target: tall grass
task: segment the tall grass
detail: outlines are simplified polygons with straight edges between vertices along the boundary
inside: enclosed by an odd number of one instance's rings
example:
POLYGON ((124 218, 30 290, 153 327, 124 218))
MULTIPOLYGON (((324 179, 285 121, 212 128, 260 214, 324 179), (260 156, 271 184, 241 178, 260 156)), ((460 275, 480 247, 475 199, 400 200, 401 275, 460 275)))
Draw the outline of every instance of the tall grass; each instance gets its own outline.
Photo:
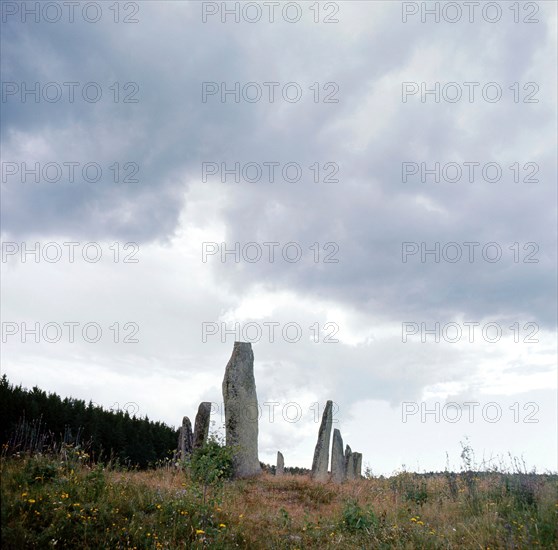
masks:
POLYGON ((114 464, 95 464, 83 449, 67 446, 56 453, 4 453, 1 460, 2 546, 9 549, 42 548, 169 548, 275 548, 279 549, 332 548, 522 549, 558 547, 558 475, 529 473, 519 460, 481 471, 471 462, 458 473, 450 472, 419 474, 403 471, 389 478, 371 476, 339 485, 315 482, 305 475, 276 477, 268 473, 251 480, 208 482, 197 472, 168 465, 149 471, 130 470, 114 464))

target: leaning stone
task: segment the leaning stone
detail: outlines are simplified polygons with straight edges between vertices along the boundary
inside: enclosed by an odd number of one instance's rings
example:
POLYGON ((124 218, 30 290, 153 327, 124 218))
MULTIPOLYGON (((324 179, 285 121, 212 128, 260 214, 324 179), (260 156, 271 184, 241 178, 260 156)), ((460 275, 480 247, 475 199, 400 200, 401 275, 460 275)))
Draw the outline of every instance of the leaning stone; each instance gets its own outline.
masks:
POLYGON ((177 449, 175 457, 176 460, 181 460, 182 458, 182 451, 181 451, 183 443, 183 426, 180 426, 178 430, 178 436, 177 449))
POLYGON ((281 452, 277 452, 276 476, 282 476, 284 473, 284 458, 281 452))
POLYGON ((354 473, 356 479, 360 479, 362 477, 361 473, 362 465, 362 454, 354 451, 353 455, 354 473))
POLYGON ((347 445, 345 451, 345 469, 346 479, 350 480, 355 478, 354 467, 354 459, 353 454, 349 445, 347 445))
POLYGON ((210 421, 211 406, 211 402, 202 402, 199 406, 198 411, 196 415, 193 439, 193 448, 198 448, 203 446, 206 442, 208 437, 210 421))
POLYGON ((334 428, 333 435, 331 467, 331 472, 332 480, 337 483, 343 482, 345 478, 345 463, 343 451, 343 442, 340 431, 334 428))
POLYGON ((261 474, 261 468, 258 456, 258 419, 259 413, 254 373, 254 357, 251 344, 243 342, 235 342, 231 357, 227 365, 222 386, 225 414, 226 444, 233 447, 233 463, 234 477, 238 478, 254 476, 261 474))
POLYGON ((182 425, 179 432, 179 440, 180 444, 179 448, 180 454, 180 458, 184 459, 192 453, 193 447, 193 437, 191 423, 189 418, 186 415, 183 419, 182 425))
POLYGON ((329 446, 332 424, 332 401, 328 400, 325 407, 319 431, 318 438, 315 449, 312 466, 312 477, 319 481, 325 481, 328 477, 329 451, 329 446))

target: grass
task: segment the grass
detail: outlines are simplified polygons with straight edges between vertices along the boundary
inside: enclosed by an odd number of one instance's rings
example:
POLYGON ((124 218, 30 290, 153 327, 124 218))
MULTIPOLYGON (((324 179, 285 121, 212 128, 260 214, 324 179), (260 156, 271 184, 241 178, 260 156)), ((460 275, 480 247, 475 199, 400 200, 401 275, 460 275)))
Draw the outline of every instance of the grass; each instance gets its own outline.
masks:
POLYGON ((294 549, 312 548, 483 549, 558 548, 558 476, 513 472, 474 472, 427 474, 400 473, 390 478, 361 479, 338 485, 314 482, 306 476, 264 474, 257 479, 219 482, 208 487, 190 476, 188 472, 171 466, 145 471, 125 470, 117 467, 90 464, 86 455, 76 450, 53 456, 21 454, 1 457, 1 516, 3 549, 43 548, 126 548, 149 549, 199 548, 294 549))

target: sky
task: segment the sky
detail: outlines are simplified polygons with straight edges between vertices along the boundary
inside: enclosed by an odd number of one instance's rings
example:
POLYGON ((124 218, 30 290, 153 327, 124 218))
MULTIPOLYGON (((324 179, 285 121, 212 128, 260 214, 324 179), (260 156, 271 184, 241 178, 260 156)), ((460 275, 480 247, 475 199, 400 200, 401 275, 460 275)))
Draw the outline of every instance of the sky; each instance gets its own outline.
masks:
POLYGON ((200 401, 213 402, 213 430, 223 431, 222 379, 235 340, 252 342, 259 405, 259 460, 273 464, 278 450, 285 456, 285 465, 310 467, 324 404, 334 401, 334 425, 374 475, 462 468, 462 445, 473 447, 478 467, 514 467, 514 457, 536 472, 557 471, 557 79, 557 11, 556 2, 410 2, 388 1, 214 2, 210 1, 62 2, 1 2, 2 370, 12 382, 94 402, 178 426, 185 415, 193 419, 200 401))

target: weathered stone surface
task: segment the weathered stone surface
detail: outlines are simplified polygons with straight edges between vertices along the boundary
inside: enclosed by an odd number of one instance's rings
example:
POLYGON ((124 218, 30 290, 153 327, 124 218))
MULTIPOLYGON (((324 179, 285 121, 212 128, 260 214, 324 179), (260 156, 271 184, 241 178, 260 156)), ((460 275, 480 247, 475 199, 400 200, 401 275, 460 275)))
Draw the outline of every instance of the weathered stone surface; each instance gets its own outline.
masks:
POLYGON ((345 467, 346 479, 350 480, 355 478, 354 467, 354 459, 352 451, 349 445, 347 445, 345 451, 345 467))
POLYGON ((281 452, 277 452, 277 456, 276 473, 277 476, 280 476, 284 474, 284 458, 281 452))
POLYGON ((193 437, 191 423, 188 417, 186 415, 183 419, 182 425, 179 429, 178 446, 178 458, 182 460, 186 458, 192 452, 193 448, 193 437))
POLYGON ((362 461, 362 454, 358 452, 353 452, 354 475, 357 480, 361 477, 362 461))
POLYGON ((259 413, 254 373, 254 358, 251 343, 235 342, 231 357, 227 365, 222 386, 225 413, 226 445, 234 447, 233 460, 234 476, 238 478, 253 476, 261 473, 261 468, 258 456, 258 419, 259 413))
POLYGON ((211 407, 211 402, 202 402, 199 406, 198 411, 196 415, 193 439, 193 448, 197 448, 201 447, 206 443, 209 431, 211 407))
POLYGON ((318 438, 315 449, 312 466, 312 477, 317 480, 324 481, 328 479, 329 448, 332 425, 332 401, 328 400, 325 407, 319 431, 318 438))
POLYGON ((343 450, 343 442, 340 431, 338 429, 334 429, 333 434, 331 468, 331 477, 334 482, 339 483, 343 482, 345 478, 345 460, 343 450))
POLYGON ((176 456, 176 460, 178 460, 182 459, 181 452, 182 443, 183 435, 183 428, 184 427, 180 426, 178 432, 178 438, 176 456))

